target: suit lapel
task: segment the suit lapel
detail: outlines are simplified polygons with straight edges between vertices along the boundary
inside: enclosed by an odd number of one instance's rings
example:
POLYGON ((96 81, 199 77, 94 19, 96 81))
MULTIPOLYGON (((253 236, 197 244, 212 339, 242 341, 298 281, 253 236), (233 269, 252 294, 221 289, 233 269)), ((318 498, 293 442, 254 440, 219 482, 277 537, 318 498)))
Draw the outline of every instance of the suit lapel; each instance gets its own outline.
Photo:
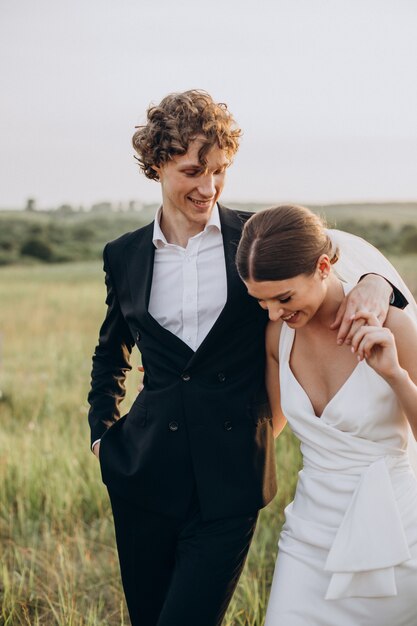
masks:
POLYGON ((189 359, 194 352, 191 348, 180 339, 168 330, 164 329, 148 312, 153 272, 155 252, 155 247, 152 241, 153 233, 153 222, 140 230, 137 237, 131 244, 126 254, 126 270, 128 278, 133 308, 134 316, 138 321, 139 328, 143 329, 146 328, 160 336, 160 341, 178 353, 183 354, 185 358, 189 359))
POLYGON ((147 314, 152 280, 155 251, 155 248, 152 242, 153 228, 153 222, 140 231, 139 231, 136 238, 130 245, 126 254, 126 268, 134 310, 140 319, 147 314))

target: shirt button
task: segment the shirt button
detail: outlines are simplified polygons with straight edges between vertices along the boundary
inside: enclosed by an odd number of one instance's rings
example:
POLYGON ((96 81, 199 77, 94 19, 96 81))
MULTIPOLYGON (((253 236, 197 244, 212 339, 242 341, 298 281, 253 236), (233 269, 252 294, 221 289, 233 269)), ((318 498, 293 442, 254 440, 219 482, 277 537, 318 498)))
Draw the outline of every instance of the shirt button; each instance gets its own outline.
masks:
POLYGON ((178 422, 175 421, 171 421, 168 426, 169 426, 170 431, 174 432, 178 430, 179 426, 178 422))
POLYGON ((225 382, 226 378, 225 374, 223 372, 219 372, 221 373, 218 373, 217 377, 218 377, 219 382, 225 382))
POLYGON ((191 377, 189 373, 188 372, 184 372, 181 376, 182 380, 186 382, 190 381, 191 379, 191 377))
POLYGON ((233 425, 231 421, 230 420, 226 420, 224 423, 224 429, 227 431, 231 431, 233 427, 233 425))

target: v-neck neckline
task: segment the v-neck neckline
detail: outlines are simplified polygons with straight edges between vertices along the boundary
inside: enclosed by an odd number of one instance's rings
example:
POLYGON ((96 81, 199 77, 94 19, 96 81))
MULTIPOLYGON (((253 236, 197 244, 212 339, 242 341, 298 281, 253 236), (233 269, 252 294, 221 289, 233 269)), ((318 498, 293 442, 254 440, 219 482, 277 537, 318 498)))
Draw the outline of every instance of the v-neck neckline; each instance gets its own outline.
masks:
MULTIPOLYGON (((349 375, 335 393, 329 400, 324 407, 320 415, 317 415, 311 400, 309 396, 304 388, 296 377, 291 368, 290 363, 288 358, 287 362, 287 366, 290 374, 296 383, 302 391, 309 403, 313 414, 317 419, 321 419, 327 411, 330 406, 346 387, 352 378, 358 370, 362 362, 358 362, 354 368, 349 375)), ((290 347, 292 348, 293 341, 290 347)), ((295 332, 294 335, 295 338, 295 332)))
MULTIPOLYGON (((340 394, 348 384, 352 377, 354 376, 362 362, 358 362, 348 376, 326 404, 320 414, 321 415, 317 415, 312 402, 309 396, 304 388, 293 372, 291 366, 290 361, 296 334, 295 329, 290 329, 292 331, 292 337, 288 352, 287 364, 290 374, 302 391, 307 399, 314 415, 317 419, 321 419, 329 407, 340 394)), ((341 282, 345 297, 351 288, 347 283, 341 282)))

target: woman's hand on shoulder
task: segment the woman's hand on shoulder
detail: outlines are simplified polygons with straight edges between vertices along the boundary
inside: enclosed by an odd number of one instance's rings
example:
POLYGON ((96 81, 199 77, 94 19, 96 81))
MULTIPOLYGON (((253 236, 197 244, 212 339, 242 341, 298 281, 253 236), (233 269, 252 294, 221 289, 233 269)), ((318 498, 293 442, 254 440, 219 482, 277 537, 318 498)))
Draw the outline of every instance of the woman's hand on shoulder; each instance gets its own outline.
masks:
POLYGON ((357 329, 352 339, 352 350, 357 356, 359 361, 365 359, 368 365, 389 382, 403 375, 404 369, 408 371, 411 377, 417 376, 417 369, 414 365, 417 346, 417 328, 413 320, 402 310, 391 307, 384 326, 376 316, 368 311, 359 311, 353 316, 354 320, 363 320, 365 325, 357 329), (415 372, 409 371, 411 367, 415 372))
POLYGON ((374 274, 368 274, 361 281, 357 283, 345 297, 338 310, 335 320, 331 326, 333 330, 338 329, 337 340, 339 344, 345 343, 351 344, 353 338, 357 331, 365 322, 360 314, 366 311, 372 312, 382 325, 387 317, 389 309, 389 299, 392 292, 392 288, 388 282, 382 277, 374 274))

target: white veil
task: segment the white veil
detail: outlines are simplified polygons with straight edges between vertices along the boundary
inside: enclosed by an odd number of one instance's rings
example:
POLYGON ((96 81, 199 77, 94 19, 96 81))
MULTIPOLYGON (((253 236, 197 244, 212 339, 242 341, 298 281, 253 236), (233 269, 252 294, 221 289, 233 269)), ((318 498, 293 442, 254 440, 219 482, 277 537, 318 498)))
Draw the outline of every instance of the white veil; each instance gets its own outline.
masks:
MULTIPOLYGON (((339 246, 340 257, 334 267, 336 273, 343 281, 355 285, 362 276, 367 273, 379 274, 389 280, 394 286, 398 288, 408 301, 405 311, 417 323, 417 304, 412 294, 399 274, 390 262, 373 246, 361 238, 339 230, 329 229, 328 233, 334 245, 339 246)), ((408 452, 414 472, 417 477, 417 444, 410 427, 409 432, 408 452)))

